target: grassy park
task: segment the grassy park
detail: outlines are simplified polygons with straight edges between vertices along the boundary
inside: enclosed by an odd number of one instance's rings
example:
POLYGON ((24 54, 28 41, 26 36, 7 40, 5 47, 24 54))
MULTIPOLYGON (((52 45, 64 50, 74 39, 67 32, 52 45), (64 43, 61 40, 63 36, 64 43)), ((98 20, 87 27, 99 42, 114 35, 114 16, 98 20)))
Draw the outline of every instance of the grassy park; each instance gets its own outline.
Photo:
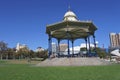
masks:
POLYGON ((10 61, 10 60, 8 61, 0 61, 0 80, 120 80, 120 65, 118 64, 111 65, 107 66, 88 66, 72 67, 74 66, 68 67, 59 67, 61 66, 57 67, 39 67, 33 66, 39 62, 33 62, 29 63, 23 60, 14 60, 10 61))

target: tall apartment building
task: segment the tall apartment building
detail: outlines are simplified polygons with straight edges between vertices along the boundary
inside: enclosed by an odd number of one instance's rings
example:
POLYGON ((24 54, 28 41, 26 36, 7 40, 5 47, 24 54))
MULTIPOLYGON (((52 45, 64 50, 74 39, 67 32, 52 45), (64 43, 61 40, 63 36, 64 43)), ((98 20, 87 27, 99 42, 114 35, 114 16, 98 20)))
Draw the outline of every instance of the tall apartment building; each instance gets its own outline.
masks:
POLYGON ((63 43, 59 44, 59 46, 55 43, 54 42, 51 44, 52 50, 52 54, 53 52, 55 56, 56 55, 58 54, 58 50, 60 54, 63 54, 67 48, 68 46, 68 44, 63 43))
POLYGON ((41 47, 36 47, 38 48, 34 51, 39 52, 43 51, 45 50, 41 47))
POLYGON ((56 43, 52 43, 52 53, 56 53, 57 51, 57 47, 56 43))
POLYGON ((60 52, 64 52, 68 47, 68 44, 63 43, 65 44, 60 44, 60 52))
POLYGON ((120 33, 116 34, 118 33, 110 33, 110 43, 112 48, 120 47, 120 33))
POLYGON ((17 43, 16 50, 17 53, 20 49, 24 48, 27 48, 28 50, 28 46, 24 44, 17 43))

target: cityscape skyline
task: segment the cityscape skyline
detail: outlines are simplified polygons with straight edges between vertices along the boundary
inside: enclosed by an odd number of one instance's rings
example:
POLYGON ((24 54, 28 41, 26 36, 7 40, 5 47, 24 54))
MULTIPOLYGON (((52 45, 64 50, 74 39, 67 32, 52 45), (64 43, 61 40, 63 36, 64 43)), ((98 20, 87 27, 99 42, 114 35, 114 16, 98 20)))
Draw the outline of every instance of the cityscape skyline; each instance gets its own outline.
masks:
MULTIPOLYGON (((44 48, 48 48, 48 37, 46 33, 46 25, 57 22, 62 21, 63 18, 68 9, 69 4, 71 9, 74 12, 79 19, 80 20, 92 20, 97 27, 98 29, 95 34, 96 36, 96 40, 97 42, 98 40, 100 48, 104 43, 104 47, 106 47, 106 48, 111 45, 110 44, 109 33, 113 32, 115 33, 119 33, 119 27, 120 25, 118 24, 120 20, 120 10, 119 12, 120 4, 119 6, 120 1, 118 0, 113 0, 107 1, 103 0, 99 1, 93 0, 87 1, 89 0, 81 0, 77 1, 71 0, 66 1, 62 0, 58 1, 54 0, 50 1, 44 0, 41 1, 37 0, 28 0, 30 1, 24 0, 17 1, 15 0, 2 0, 0 3, 0 11, 1 9, 0 18, 0 41, 4 41, 9 44, 7 45, 10 47, 16 47, 17 42, 28 45, 29 48, 33 50, 40 46, 44 48)), ((84 43, 84 40, 76 40, 74 45, 77 46, 81 45, 80 44, 80 43, 84 43)), ((53 42, 55 41, 53 38, 53 42)))

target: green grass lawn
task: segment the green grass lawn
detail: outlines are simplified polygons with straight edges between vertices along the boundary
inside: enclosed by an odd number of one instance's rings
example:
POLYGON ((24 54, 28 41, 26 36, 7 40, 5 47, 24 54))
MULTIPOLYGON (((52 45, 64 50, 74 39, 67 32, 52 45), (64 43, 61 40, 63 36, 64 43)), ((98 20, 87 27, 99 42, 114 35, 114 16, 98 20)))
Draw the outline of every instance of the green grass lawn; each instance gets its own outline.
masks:
POLYGON ((102 66, 89 66, 73 67, 36 67, 30 64, 10 64, 5 61, 0 61, 0 80, 120 80, 120 65, 116 65, 102 66))

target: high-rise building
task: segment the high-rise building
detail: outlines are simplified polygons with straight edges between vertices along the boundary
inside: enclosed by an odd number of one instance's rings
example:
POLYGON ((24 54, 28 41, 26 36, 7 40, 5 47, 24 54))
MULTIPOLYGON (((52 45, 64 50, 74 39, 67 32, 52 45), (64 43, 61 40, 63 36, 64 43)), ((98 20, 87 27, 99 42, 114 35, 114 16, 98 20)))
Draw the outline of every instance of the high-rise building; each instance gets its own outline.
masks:
POLYGON ((52 53, 56 53, 57 51, 57 47, 56 43, 52 43, 52 53))
POLYGON ((27 45, 23 44, 17 43, 16 50, 17 53, 19 50, 23 48, 27 48, 28 49, 27 45))
POLYGON ((37 47, 36 52, 40 52, 45 50, 41 47, 37 47))
POLYGON ((120 47, 120 32, 119 34, 115 33, 110 33, 110 43, 112 48, 120 47))
POLYGON ((119 39, 118 37, 119 43, 119 47, 120 45, 120 33, 118 33, 118 35, 119 39))
POLYGON ((65 44, 60 44, 59 48, 60 46, 60 52, 64 52, 68 47, 68 44, 67 44, 63 43, 65 44))

